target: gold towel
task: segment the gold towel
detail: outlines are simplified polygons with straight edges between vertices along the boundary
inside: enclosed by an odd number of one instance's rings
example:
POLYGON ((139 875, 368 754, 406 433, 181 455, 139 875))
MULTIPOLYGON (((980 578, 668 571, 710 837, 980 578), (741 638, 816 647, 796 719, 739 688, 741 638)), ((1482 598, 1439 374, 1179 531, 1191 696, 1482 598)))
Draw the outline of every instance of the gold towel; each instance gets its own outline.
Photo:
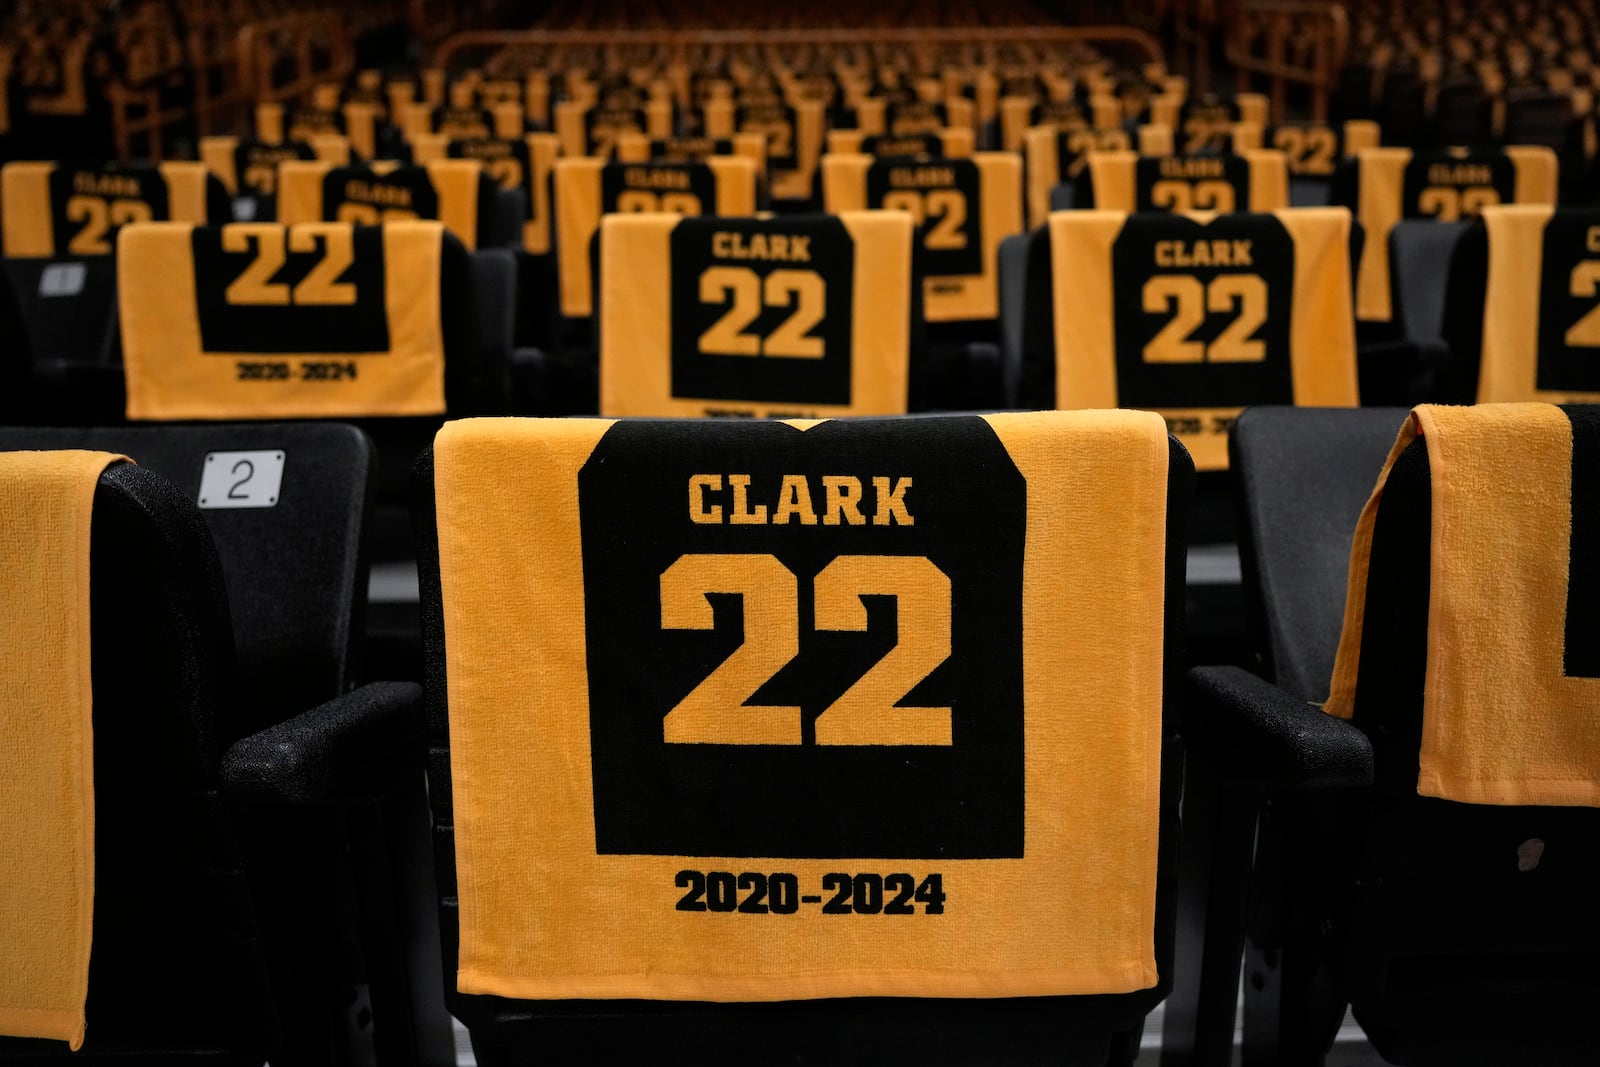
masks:
POLYGON ((756 167, 751 159, 740 156, 713 156, 698 164, 649 163, 621 165, 590 157, 556 159, 553 168, 556 249, 561 315, 568 317, 586 317, 592 313, 590 243, 605 212, 667 212, 684 215, 751 216, 756 210, 756 167), (673 193, 678 185, 659 185, 660 176, 682 176, 689 189, 673 193))
POLYGON ((1143 158, 1131 152, 1095 152, 1088 157, 1095 209, 1130 212, 1165 211, 1269 212, 1288 207, 1286 158, 1276 150, 1250 150, 1234 156, 1217 156, 1143 158))
MULTIPOLYGON (((1405 423, 1356 526, 1343 626, 1326 711, 1349 719, 1355 706, 1370 554, 1377 512, 1392 463, 1418 435, 1426 441, 1431 475, 1431 537, 1427 650, 1417 792, 1471 804, 1600 806, 1600 670, 1595 667, 1592 603, 1596 589, 1569 589, 1569 581, 1582 572, 1591 584, 1595 569, 1577 570, 1580 552, 1593 556, 1576 504, 1580 470, 1590 499, 1600 444, 1600 423, 1591 414, 1581 420, 1550 404, 1526 403, 1459 407, 1420 405, 1405 423), (1583 606, 1586 626, 1575 626, 1568 613, 1583 606)), ((1591 498, 1586 521, 1595 516, 1591 498)))
POLYGON ((90 648, 90 532, 94 490, 103 469, 125 457, 86 451, 0 453, 0 550, 6 577, 0 588, 0 749, 6 783, 0 797, 0 1035, 65 1040, 75 1051, 83 1045, 92 933, 94 885, 94 798, 90 648))
POLYGON ((118 290, 129 420, 312 418, 442 414, 445 410, 440 288, 442 223, 416 221, 361 228, 342 223, 245 223, 203 229, 173 222, 126 227, 118 246, 118 290), (273 280, 287 263, 295 269, 296 284, 273 280))
POLYGON ((1159 420, 1143 413, 1099 412, 830 421, 463 420, 445 425, 434 445, 461 934, 458 989, 521 998, 637 998, 739 1001, 875 995, 977 997, 1128 992, 1156 982, 1153 947, 1161 725, 1164 523, 1169 443, 1159 420), (901 637, 888 659, 862 649, 862 630, 901 637))
MULTIPOLYGON (((1128 133, 1120 127, 1110 129, 1072 128, 1045 125, 1028 129, 1025 134, 1024 149, 1029 224, 1032 229, 1043 225, 1050 210, 1049 199, 1052 189, 1059 184, 1074 182, 1088 163, 1089 153, 1097 151, 1128 151, 1132 146, 1128 133)), ((1166 155, 1171 153, 1171 131, 1165 127, 1141 126, 1139 130, 1138 150, 1141 155, 1166 155)))
POLYGON ((428 164, 452 158, 477 160, 502 189, 520 189, 524 197, 523 248, 531 254, 544 254, 550 250, 550 171, 559 153, 559 143, 554 134, 534 133, 514 138, 481 138, 455 139, 442 134, 423 134, 412 139, 413 157, 418 163, 428 164))
POLYGON ((483 165, 475 159, 441 159, 410 167, 337 167, 324 161, 290 161, 280 164, 278 221, 287 224, 332 221, 369 225, 398 221, 437 218, 470 250, 476 249, 479 218, 479 180, 483 165))
POLYGON ((696 416, 719 415, 806 417, 905 413, 908 404, 911 222, 902 212, 858 212, 830 218, 816 216, 689 223, 669 215, 611 215, 603 221, 601 235, 600 411, 613 416, 696 416), (751 258, 758 245, 764 254, 785 258, 751 258))
POLYGON ((1389 322, 1392 317, 1389 260, 1389 236, 1395 224, 1405 218, 1434 218, 1440 221, 1459 221, 1492 203, 1554 204, 1557 190, 1557 160, 1548 147, 1508 146, 1498 153, 1455 158, 1438 154, 1415 160, 1410 148, 1370 148, 1357 153, 1357 216, 1366 233, 1357 273, 1356 304, 1358 320, 1389 322), (1431 175, 1448 181, 1432 182, 1425 168, 1451 163, 1480 164, 1476 171, 1491 171, 1491 181, 1471 180, 1481 175, 1461 169, 1467 180, 1458 180, 1450 173, 1431 175), (1501 160, 1510 162, 1511 175, 1493 174, 1501 160))
POLYGON ((201 224, 207 223, 206 165, 195 162, 93 166, 21 161, 0 167, 0 230, 6 258, 49 258, 59 256, 107 256, 111 254, 119 227, 132 222, 170 219, 201 224))
POLYGON ((1286 123, 1266 128, 1254 122, 1239 122, 1234 129, 1233 146, 1235 153, 1267 147, 1285 152, 1289 174, 1296 177, 1331 177, 1340 161, 1354 156, 1362 150, 1380 146, 1380 130, 1378 124, 1370 120, 1351 119, 1336 127, 1320 122, 1286 123))
POLYGON ((1489 245, 1488 278, 1484 301, 1482 346, 1477 397, 1479 402, 1545 401, 1563 403, 1600 403, 1600 312, 1596 312, 1595 248, 1600 245, 1600 217, 1588 210, 1558 214, 1551 205, 1504 205, 1483 209, 1489 245))
POLYGON ((1066 211, 1050 214, 1057 408, 1145 407, 1163 413, 1202 471, 1227 469, 1227 432, 1241 408, 1255 404, 1355 406, 1358 401, 1348 250, 1350 215, 1344 208, 1298 208, 1263 214, 1169 216, 1099 211, 1066 211))
POLYGON ((896 137, 867 133, 854 129, 837 129, 828 131, 826 142, 827 154, 850 155, 863 153, 873 156, 929 156, 945 158, 963 158, 973 155, 974 139, 971 129, 951 127, 939 130, 896 137))
POLYGON ((884 209, 909 211, 919 229, 919 258, 924 274, 924 316, 929 323, 996 318, 998 311, 998 246, 1004 238, 1023 231, 1021 158, 1013 153, 979 152, 966 159, 903 160, 862 155, 824 157, 822 181, 824 209, 831 213, 884 209))

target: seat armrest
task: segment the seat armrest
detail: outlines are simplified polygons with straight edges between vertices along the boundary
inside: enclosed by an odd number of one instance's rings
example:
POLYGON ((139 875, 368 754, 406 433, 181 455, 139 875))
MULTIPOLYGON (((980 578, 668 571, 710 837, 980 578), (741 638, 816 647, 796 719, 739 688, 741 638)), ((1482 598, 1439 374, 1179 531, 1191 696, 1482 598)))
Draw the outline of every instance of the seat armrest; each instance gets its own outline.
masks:
POLYGON ((422 687, 412 682, 373 682, 234 743, 224 755, 219 773, 225 799, 241 802, 287 804, 335 803, 380 797, 421 770, 425 754, 422 687))
POLYGON ((1218 666, 1193 668, 1185 676, 1182 727, 1184 746, 1226 783, 1267 788, 1359 788, 1373 783, 1373 752, 1369 738, 1349 722, 1329 714, 1238 667, 1218 666))

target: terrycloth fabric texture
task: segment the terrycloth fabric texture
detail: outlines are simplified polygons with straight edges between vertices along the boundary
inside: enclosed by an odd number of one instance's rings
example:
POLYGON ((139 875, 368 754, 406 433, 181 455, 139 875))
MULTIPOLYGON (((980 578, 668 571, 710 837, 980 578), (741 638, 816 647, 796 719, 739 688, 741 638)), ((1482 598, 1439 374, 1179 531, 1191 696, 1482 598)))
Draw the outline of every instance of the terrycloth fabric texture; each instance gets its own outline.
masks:
POLYGON ((783 416, 880 415, 906 412, 910 374, 911 222, 903 212, 852 212, 840 216, 733 220, 717 224, 662 215, 610 215, 601 230, 600 412, 610 416, 783 416), (790 311, 780 318, 758 318, 762 306, 790 311), (747 258, 757 245, 782 259, 747 258), (804 260, 786 258, 804 242, 804 260))
POLYGON ((1349 212, 1341 208, 1294 208, 1267 214, 1201 215, 1127 214, 1101 210, 1056 212, 1049 215, 1057 408, 1141 407, 1159 412, 1192 454, 1198 470, 1223 470, 1228 466, 1228 429, 1242 407, 1260 404, 1354 407, 1358 397, 1348 261, 1349 212), (1247 250, 1249 262, 1232 263, 1233 254, 1247 250))
POLYGON ((1419 406, 1403 427, 1355 530, 1343 630, 1325 710, 1347 719, 1354 712, 1373 532, 1389 469, 1417 435, 1425 439, 1431 472, 1431 543, 1429 614, 1418 794, 1472 803, 1520 805, 1600 805, 1600 678, 1568 674, 1569 577, 1584 546, 1574 545, 1574 448, 1596 448, 1596 441, 1575 442, 1575 420, 1553 405, 1526 403, 1469 407, 1419 406))
POLYGON ((103 469, 124 458, 96 451, 0 453, 0 553, 6 577, 0 588, 0 722, 0 760, 6 783, 0 798, 0 1035, 67 1040, 75 1051, 83 1044, 93 919, 94 875, 94 805, 90 639, 90 529, 94 490, 103 469))
POLYGON ((435 415, 445 412, 440 277, 444 228, 439 222, 413 221, 360 228, 341 223, 257 223, 201 228, 175 222, 127 226, 118 243, 118 293, 129 420, 231 419, 435 415), (271 280, 290 257, 305 272, 294 285, 271 280))
POLYGON ((1595 314, 1594 244, 1600 243, 1600 213, 1587 210, 1557 212, 1551 205, 1508 205, 1483 209, 1489 248, 1488 276, 1483 309, 1482 347, 1477 396, 1479 402, 1547 401, 1561 403, 1600 403, 1600 375, 1596 374, 1595 346, 1600 340, 1600 315, 1595 314))
POLYGON ((434 445, 460 920, 459 990, 515 997, 771 1000, 870 995, 980 997, 1127 992, 1152 986, 1162 682, 1163 555, 1168 440, 1158 417, 1132 412, 1046 413, 891 420, 467 420, 446 424, 434 445))

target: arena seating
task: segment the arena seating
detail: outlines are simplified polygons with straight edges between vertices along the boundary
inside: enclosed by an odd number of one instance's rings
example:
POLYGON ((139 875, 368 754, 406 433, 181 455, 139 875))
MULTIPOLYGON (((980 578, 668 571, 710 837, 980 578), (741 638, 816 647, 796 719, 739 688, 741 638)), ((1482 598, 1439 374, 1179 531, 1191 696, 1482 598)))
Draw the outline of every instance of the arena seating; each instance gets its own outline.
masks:
MULTIPOLYGON (((118 527, 147 504, 157 531, 180 527, 211 601, 160 633, 200 626, 209 651, 170 685, 192 709, 171 744, 208 749, 176 786, 201 859, 258 896, 182 935, 223 928, 230 975, 250 978, 226 1026, 174 1010, 141 1031, 123 903, 139 848, 103 846, 115 975, 90 974, 87 1053, 105 1060, 215 1052, 231 1063, 426 1063, 449 1061, 446 1007, 469 1032, 479 1064, 630 1054, 674 1061, 725 1053, 826 1063, 873 1056, 1126 1064, 1158 1042, 1167 1067, 1229 1063, 1243 966, 1246 1063, 1321 1062, 1352 1004, 1373 1055, 1399 1063, 1556 1062, 1583 1045, 1551 1011, 1579 1002, 1594 969, 1593 916, 1573 902, 1593 864, 1566 865, 1555 840, 1588 829, 1589 797, 1444 800, 1419 790, 1418 712, 1399 726, 1359 704, 1347 723, 1305 704, 1334 678, 1352 535, 1382 469, 1393 499, 1373 540, 1373 612, 1394 610, 1366 692, 1421 684, 1430 488, 1441 483, 1432 439, 1382 460, 1400 428, 1477 404, 1491 451, 1572 426, 1566 481, 1530 471, 1525 508, 1559 498, 1576 531, 1593 520, 1592 412, 1600 404, 1600 20, 1591 4, 1522 0, 25 0, 0 10, 0 459, 26 449, 123 451, 149 470, 99 478, 118 527), (1069 863, 1051 885, 1077 885, 1060 910, 1096 931, 1138 929, 1154 955, 1093 971, 1023 962, 1062 927, 942 864, 1020 861, 1130 804, 1091 775, 1072 805, 1035 818, 1037 774, 1070 742, 982 725, 962 700, 1016 701, 1031 716, 1061 714, 1052 685, 1093 689, 1154 650, 1139 684, 1103 695, 1107 716, 1140 706, 1161 772, 1144 778, 1143 896, 1112 893, 1069 863), (1155 547, 1137 578, 1165 592, 1147 628, 1076 630, 1078 615, 1016 638, 1015 663, 971 658, 966 627, 1005 647, 1015 619, 984 598, 1015 528, 1017 616, 1136 613, 1083 544, 1155 547), (287 450, 318 459, 311 475, 286 474, 281 496, 215 509, 210 455, 287 450), (848 888, 853 937, 818 936, 857 963, 836 973, 805 954, 813 883, 848 888), (1160 524, 1122 514, 1111 456, 1162 459, 1160 524), (1425 913, 1439 872, 1461 874, 1463 900, 1541 909, 1518 923, 1465 930, 1466 904, 1425 913), (1016 800, 1027 844, 954 845, 972 812, 1016 800), (1518 835, 1549 854, 1496 881, 1474 834, 1518 835), (507 886, 573 895, 526 927, 504 918, 507 886), (831 735, 827 717, 867 691, 887 721, 831 735), (523 701, 573 715, 546 733, 512 723, 523 701), (517 855, 493 852, 534 808, 551 813, 517 855), (1100 648, 1098 671, 1052 661, 1039 647, 1100 648), (930 946, 995 956, 953 979, 930 946), (1036 545, 1059 548, 1058 572, 1041 578, 1036 545), (413 727, 417 684, 426 683, 427 738, 413 727), (1540 1035, 1494 1033, 1528 1012, 1540 1035)), ((1582 645, 1600 591, 1575 539, 1565 601, 1562 707, 1600 711, 1582 645)), ((56 1045, 10 1041, 0 942, 0 1060, 55 1055, 56 1045)), ((158 597, 147 577, 106 579, 118 596, 158 597)), ((115 608, 117 621, 189 608, 171 601, 115 608)), ((138 706, 108 678, 105 709, 138 706)), ((168 767, 147 737, 133 763, 168 767)))

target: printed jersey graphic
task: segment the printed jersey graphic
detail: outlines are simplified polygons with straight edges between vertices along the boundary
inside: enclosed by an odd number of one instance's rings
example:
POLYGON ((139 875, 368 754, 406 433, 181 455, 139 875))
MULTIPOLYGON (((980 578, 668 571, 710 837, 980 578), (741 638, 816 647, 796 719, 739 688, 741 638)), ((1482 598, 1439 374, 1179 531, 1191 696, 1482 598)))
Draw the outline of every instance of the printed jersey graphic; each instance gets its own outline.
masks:
POLYGON ((1568 594, 1563 663, 1565 676, 1600 679, 1600 552, 1594 549, 1600 534, 1600 412, 1591 406, 1564 408, 1572 424, 1571 533, 1569 556, 1568 594))
POLYGON ((482 163, 484 172, 494 179, 501 190, 529 188, 531 202, 530 176, 532 169, 527 143, 521 139, 506 139, 484 136, 475 136, 449 140, 447 147, 448 158, 476 159, 482 163))
POLYGON ((401 219, 437 219, 439 215, 439 198, 425 167, 401 166, 382 175, 366 168, 337 167, 330 169, 323 179, 323 212, 326 219, 363 225, 373 225, 401 219))
POLYGON ((671 385, 673 397, 848 405, 851 401, 851 352, 855 256, 853 240, 839 219, 794 218, 778 233, 768 224, 742 219, 685 219, 671 234, 671 385))
POLYGON ((716 213, 716 178, 704 163, 676 163, 664 161, 652 161, 647 163, 609 163, 601 171, 602 212, 666 212, 690 216, 716 213))
POLYGON ((661 424, 619 422, 608 431, 578 476, 596 836, 599 854, 956 859, 1023 856, 1022 575, 1027 488, 989 425, 975 417, 961 425, 852 436, 841 423, 813 426, 796 446, 793 426, 753 421, 719 437, 682 423, 679 443, 661 449, 661 424), (655 442, 641 452, 633 437, 655 442))
POLYGON ((914 162, 880 158, 869 167, 866 177, 866 204, 873 209, 905 210, 911 213, 918 231, 919 258, 928 277, 975 275, 983 273, 983 243, 981 186, 978 163, 968 159, 940 159, 914 162))
POLYGON ((1137 159, 1135 177, 1135 210, 1176 212, 1211 211, 1226 213, 1247 210, 1249 205, 1250 174, 1248 160, 1237 156, 1204 157, 1169 156, 1137 159))
POLYGON ((1289 338, 1295 266, 1292 240, 1275 217, 1257 215, 1212 221, 1208 226, 1189 218, 1130 218, 1112 247, 1114 327, 1119 405, 1162 410, 1236 408, 1256 404, 1293 403, 1289 338))
POLYGON ((170 217, 168 192, 165 180, 155 166, 114 166, 83 168, 59 165, 49 174, 49 196, 54 245, 57 253, 78 256, 111 255, 117 229, 129 223, 166 219, 170 217))
POLYGON ((311 160, 317 158, 311 146, 302 141, 289 141, 278 144, 264 144, 258 141, 243 141, 234 148, 234 172, 240 192, 265 197, 276 195, 278 164, 285 160, 311 160))
POLYGON ((1568 394, 1600 393, 1600 211, 1577 217, 1570 211, 1556 215, 1544 226, 1539 280, 1537 390, 1568 394))
POLYGON ((287 228, 277 224, 243 224, 198 228, 192 231, 196 309, 203 353, 302 353, 313 340, 318 352, 383 355, 389 348, 383 232, 376 228, 313 223, 287 228))
POLYGON ((1472 217, 1485 206, 1513 202, 1516 186, 1516 169, 1513 160, 1505 154, 1472 157, 1418 152, 1407 165, 1403 178, 1401 211, 1404 218, 1429 218, 1449 222, 1472 217))

